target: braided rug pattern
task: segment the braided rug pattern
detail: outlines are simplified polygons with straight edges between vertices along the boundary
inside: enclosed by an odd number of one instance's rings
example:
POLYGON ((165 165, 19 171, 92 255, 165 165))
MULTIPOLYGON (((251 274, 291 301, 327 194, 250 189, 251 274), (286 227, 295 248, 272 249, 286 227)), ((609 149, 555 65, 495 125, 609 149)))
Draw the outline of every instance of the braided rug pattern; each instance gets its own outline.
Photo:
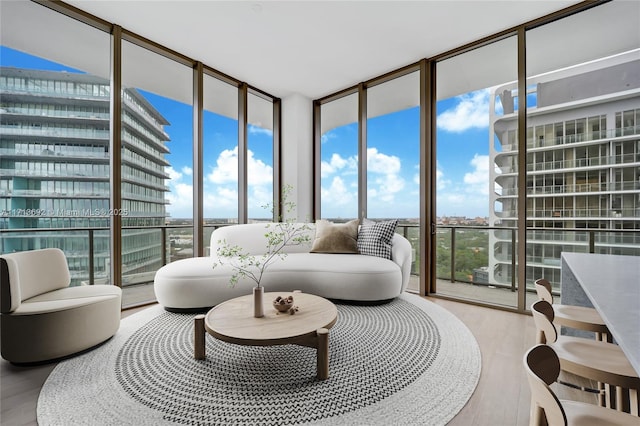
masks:
POLYGON ((324 381, 316 379, 316 349, 293 345, 258 347, 233 345, 206 335, 207 359, 199 361, 193 358, 193 314, 168 313, 157 305, 122 321, 121 329, 110 341, 90 352, 60 363, 43 386, 38 403, 38 425, 129 425, 186 424, 191 425, 295 425, 300 424, 339 425, 428 425, 446 424, 464 405, 475 388, 480 374, 480 353, 475 339, 459 320, 441 307, 412 295, 403 295, 387 304, 372 307, 338 304, 338 321, 330 332, 330 378, 324 381))
POLYGON ((263 347, 243 346, 226 343, 210 337, 206 337, 207 357, 205 362, 193 360, 193 316, 165 313, 142 328, 130 338, 120 352, 116 364, 116 376, 125 390, 139 402, 163 413, 166 419, 182 424, 222 424, 293 425, 335 416, 373 404, 403 388, 428 369, 438 353, 440 338, 434 322, 421 310, 404 300, 395 300, 388 304, 377 306, 338 305, 338 322, 330 331, 330 380, 323 382, 316 379, 316 349, 293 345, 263 347))

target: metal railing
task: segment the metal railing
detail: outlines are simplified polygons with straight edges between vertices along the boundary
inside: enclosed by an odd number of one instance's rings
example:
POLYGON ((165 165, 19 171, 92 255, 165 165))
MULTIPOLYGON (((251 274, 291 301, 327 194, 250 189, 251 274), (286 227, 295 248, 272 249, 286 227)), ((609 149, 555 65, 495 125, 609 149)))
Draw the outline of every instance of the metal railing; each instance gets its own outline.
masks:
MULTIPOLYGON (((517 290, 517 260, 513 254, 517 243, 517 228, 481 226, 438 225, 434 236, 436 251, 441 250, 447 257, 436 262, 437 278, 443 280, 508 289, 513 292, 517 290), (489 274, 492 265, 505 265, 506 269, 494 274, 503 280, 479 280, 473 275, 474 271, 489 274), (486 256, 476 265, 458 267, 468 260, 486 256)), ((26 250, 25 240, 34 239, 33 248, 44 248, 48 242, 53 246, 64 245, 62 239, 69 238, 76 239, 65 253, 70 260, 72 276, 76 284, 82 283, 90 285, 109 282, 109 227, 87 227, 83 228, 54 228, 0 229, 0 253, 8 252, 13 242, 19 242, 26 250), (76 261, 88 259, 85 269, 76 268, 76 261)), ((161 266, 178 259, 192 256, 192 224, 179 225, 147 226, 122 226, 123 238, 132 237, 131 232, 137 233, 136 239, 147 238, 136 247, 123 251, 123 255, 135 257, 138 252, 153 250, 158 253, 157 257, 141 256, 138 262, 127 265, 120 280, 123 286, 152 282, 155 270, 142 271, 143 267, 161 266), (175 248, 183 247, 188 254, 183 255, 175 248)), ((593 253, 618 253, 640 255, 640 230, 619 229, 547 228, 532 228, 527 230, 527 245, 549 247, 560 246, 565 250, 593 253)), ((411 274, 418 275, 421 256, 419 249, 420 243, 419 224, 398 224, 397 231, 411 242, 414 254, 411 274)), ((526 261, 537 267, 559 268, 561 254, 548 255, 551 251, 542 253, 528 252, 526 261)), ((232 223, 205 224, 205 241, 212 230, 232 223)), ((532 287, 533 277, 528 277, 525 286, 532 287)))
MULTIPOLYGON (((555 137, 538 137, 536 140, 535 136, 527 139, 527 149, 544 148, 560 145, 582 142, 596 141, 604 139, 608 139, 626 136, 631 136, 640 135, 640 126, 627 126, 627 127, 583 133, 571 135, 567 135, 555 137)), ((502 152, 511 152, 518 149, 517 136, 512 142, 501 144, 502 152)))

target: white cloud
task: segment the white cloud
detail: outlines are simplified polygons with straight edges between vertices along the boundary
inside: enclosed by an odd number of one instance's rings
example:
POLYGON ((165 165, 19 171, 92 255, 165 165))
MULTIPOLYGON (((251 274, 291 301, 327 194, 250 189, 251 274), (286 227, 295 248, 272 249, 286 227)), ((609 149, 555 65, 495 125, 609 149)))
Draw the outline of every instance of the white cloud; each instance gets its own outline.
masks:
POLYGON ((265 186, 254 186, 249 187, 248 202, 248 209, 249 217, 254 218, 260 217, 261 218, 266 218, 271 216, 273 200, 273 195, 271 187, 265 186))
POLYGON ((487 216, 489 207, 489 172, 490 160, 488 155, 475 154, 474 157, 467 163, 472 167, 460 178, 453 181, 444 177, 448 176, 438 162, 437 166, 437 212, 438 216, 448 215, 449 216, 464 216, 468 217, 487 216))
POLYGON ((270 137, 274 134, 272 130, 266 128, 260 127, 260 122, 255 125, 249 124, 248 126, 248 130, 249 134, 263 134, 270 137))
MULTIPOLYGON (((204 208, 205 216, 218 218, 231 217, 237 217, 238 193, 237 189, 238 175, 238 158, 237 147, 232 150, 225 150, 220 153, 204 183, 204 208)), ((169 176, 168 184, 170 191, 165 195, 168 201, 167 210, 172 218, 193 218, 193 190, 192 179, 193 171, 192 167, 184 166, 178 171, 171 167, 167 167, 166 171, 169 176)), ((250 188, 249 200, 250 208, 261 212, 261 206, 271 201, 271 187, 273 180, 273 168, 260 159, 255 158, 252 151, 248 151, 248 176, 250 188)))
POLYGON ((165 170, 169 176, 170 181, 177 180, 178 180, 182 177, 182 173, 179 172, 174 169, 170 166, 165 168, 165 170))
POLYGON ((341 206, 353 204, 357 199, 357 192, 350 191, 341 177, 335 176, 332 180, 329 188, 321 187, 321 193, 322 201, 328 206, 341 206))
POLYGON ((223 184, 233 182, 237 182, 238 176, 238 148, 236 147, 232 150, 223 150, 216 160, 216 166, 212 168, 212 172, 207 175, 207 180, 212 183, 223 184))
POLYGON ((166 199, 171 203, 167 205, 167 210, 171 217, 176 218, 189 218, 193 217, 193 188, 191 178, 188 179, 189 182, 183 182, 183 177, 188 174, 191 169, 187 167, 183 167, 183 173, 174 170, 173 167, 167 167, 166 172, 170 175, 167 184, 169 186, 170 192, 166 194, 166 199))
POLYGON ((463 180, 467 187, 467 192, 472 193, 477 193, 485 195, 489 195, 489 171, 490 157, 487 155, 483 155, 475 154, 473 158, 470 162, 474 169, 470 172, 465 173, 463 180))
POLYGON ((204 208, 205 216, 215 214, 219 216, 225 216, 219 212, 234 210, 234 216, 237 215, 237 206, 238 194, 237 190, 238 189, 220 186, 213 186, 205 184, 204 195, 204 208))
POLYGON ((374 182, 377 186, 377 192, 379 200, 385 202, 390 202, 394 201, 395 194, 401 191, 405 187, 405 182, 403 178, 395 174, 389 174, 382 177, 376 178, 374 182))
POLYGON ((367 170, 374 173, 395 174, 399 173, 401 166, 401 162, 399 158, 395 156, 391 156, 383 153, 378 152, 377 148, 372 147, 367 149, 367 170))
POLYGON ((445 111, 438 115, 436 123, 438 128, 447 131, 457 133, 463 132, 472 128, 487 128, 489 124, 489 95, 490 93, 488 89, 485 89, 462 95, 457 97, 458 103, 452 108, 445 111))
MULTIPOLYGON (((238 178, 238 148, 236 147, 232 150, 223 150, 216 160, 216 164, 207 176, 207 181, 217 184, 225 184, 237 182, 238 178)), ((247 154, 248 181, 249 185, 270 185, 273 180, 273 168, 259 159, 255 158, 253 153, 250 149, 247 154)))
POLYGON ((420 185, 420 165, 418 164, 417 163, 414 167, 415 173, 413 176, 413 183, 417 185, 420 185))
POLYGON ((441 165, 438 161, 436 167, 436 189, 439 191, 444 189, 450 186, 451 184, 451 180, 445 178, 445 175, 441 165))
POLYGON ((331 132, 325 132, 321 137, 321 144, 323 144, 329 141, 329 140, 337 138, 337 136, 335 133, 331 132))
POLYGON ((346 158, 341 157, 338 153, 333 153, 329 162, 323 161, 321 163, 321 177, 326 178, 335 173, 341 172, 342 175, 351 174, 357 174, 358 165, 357 158, 354 156, 346 158))
MULTIPOLYGON (((405 188, 405 179, 400 175, 401 167, 401 161, 399 157, 382 153, 376 148, 367 148, 367 169, 370 175, 367 189, 368 193, 369 204, 375 209, 387 204, 394 202, 396 195, 405 188)), ((321 178, 326 179, 332 179, 329 188, 323 187, 322 192, 323 204, 332 205, 344 205, 349 203, 356 202, 358 186, 357 178, 358 160, 356 156, 345 158, 334 152, 329 161, 322 161, 321 166, 321 178)))
POLYGON ((273 168, 259 159, 255 158, 253 152, 249 149, 247 158, 248 180, 248 185, 271 185, 273 181, 273 168))
POLYGON ((171 203, 166 207, 172 218, 193 218, 193 186, 186 183, 175 183, 170 185, 171 192, 167 194, 166 198, 171 203))
POLYGON ((369 203, 373 206, 380 203, 390 203, 394 201, 395 195, 401 191, 405 186, 405 180, 399 174, 401 170, 401 161, 397 156, 389 155, 380 152, 374 147, 367 149, 367 169, 370 174, 378 175, 371 179, 368 185, 368 195, 369 203))

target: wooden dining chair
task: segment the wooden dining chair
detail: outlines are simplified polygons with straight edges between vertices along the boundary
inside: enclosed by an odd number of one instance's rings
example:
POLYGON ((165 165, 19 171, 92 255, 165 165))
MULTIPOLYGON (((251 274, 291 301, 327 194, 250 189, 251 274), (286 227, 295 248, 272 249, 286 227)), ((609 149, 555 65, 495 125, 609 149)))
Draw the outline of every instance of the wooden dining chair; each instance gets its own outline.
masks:
POLYGON ((556 327, 553 323, 554 317, 553 307, 548 301, 540 300, 532 304, 531 309, 537 331, 536 343, 542 343, 551 346, 559 357, 562 370, 573 374, 609 385, 603 390, 607 407, 612 407, 612 396, 615 395, 615 406, 618 411, 629 410, 633 415, 638 416, 638 391, 640 387, 640 378, 619 346, 615 344, 584 338, 558 335, 556 327), (609 388, 615 386, 615 391, 609 388), (629 396, 625 401, 625 395, 629 396))
POLYGON ((575 329, 593 332, 595 333, 596 340, 611 342, 609 331, 604 321, 600 315, 594 308, 570 305, 555 304, 550 282, 546 279, 542 278, 535 281, 535 287, 538 298, 546 301, 553 305, 555 316, 554 322, 559 325, 575 329))
POLYGON ((552 347, 542 344, 535 346, 525 353, 523 361, 532 396, 530 419, 530 426, 540 426, 544 425, 557 426, 569 425, 588 426, 623 425, 633 425, 638 426, 640 419, 634 416, 592 404, 559 399, 549 385, 557 381, 561 368, 560 359, 552 347))

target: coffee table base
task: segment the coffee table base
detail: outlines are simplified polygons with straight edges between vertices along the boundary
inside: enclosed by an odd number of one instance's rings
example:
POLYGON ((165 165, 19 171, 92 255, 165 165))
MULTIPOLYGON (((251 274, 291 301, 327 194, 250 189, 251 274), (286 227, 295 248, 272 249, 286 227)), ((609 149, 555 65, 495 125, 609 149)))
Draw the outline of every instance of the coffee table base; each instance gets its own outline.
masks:
MULTIPOLYGON (((271 344, 267 343, 261 346, 269 346, 285 344, 294 344, 307 347, 315 348, 317 357, 317 378, 320 380, 326 380, 329 376, 329 330, 326 328, 319 328, 315 334, 297 337, 271 344)), ((205 326, 205 315, 197 315, 194 320, 194 359, 201 360, 206 358, 206 354, 205 337, 206 333, 205 326)))

